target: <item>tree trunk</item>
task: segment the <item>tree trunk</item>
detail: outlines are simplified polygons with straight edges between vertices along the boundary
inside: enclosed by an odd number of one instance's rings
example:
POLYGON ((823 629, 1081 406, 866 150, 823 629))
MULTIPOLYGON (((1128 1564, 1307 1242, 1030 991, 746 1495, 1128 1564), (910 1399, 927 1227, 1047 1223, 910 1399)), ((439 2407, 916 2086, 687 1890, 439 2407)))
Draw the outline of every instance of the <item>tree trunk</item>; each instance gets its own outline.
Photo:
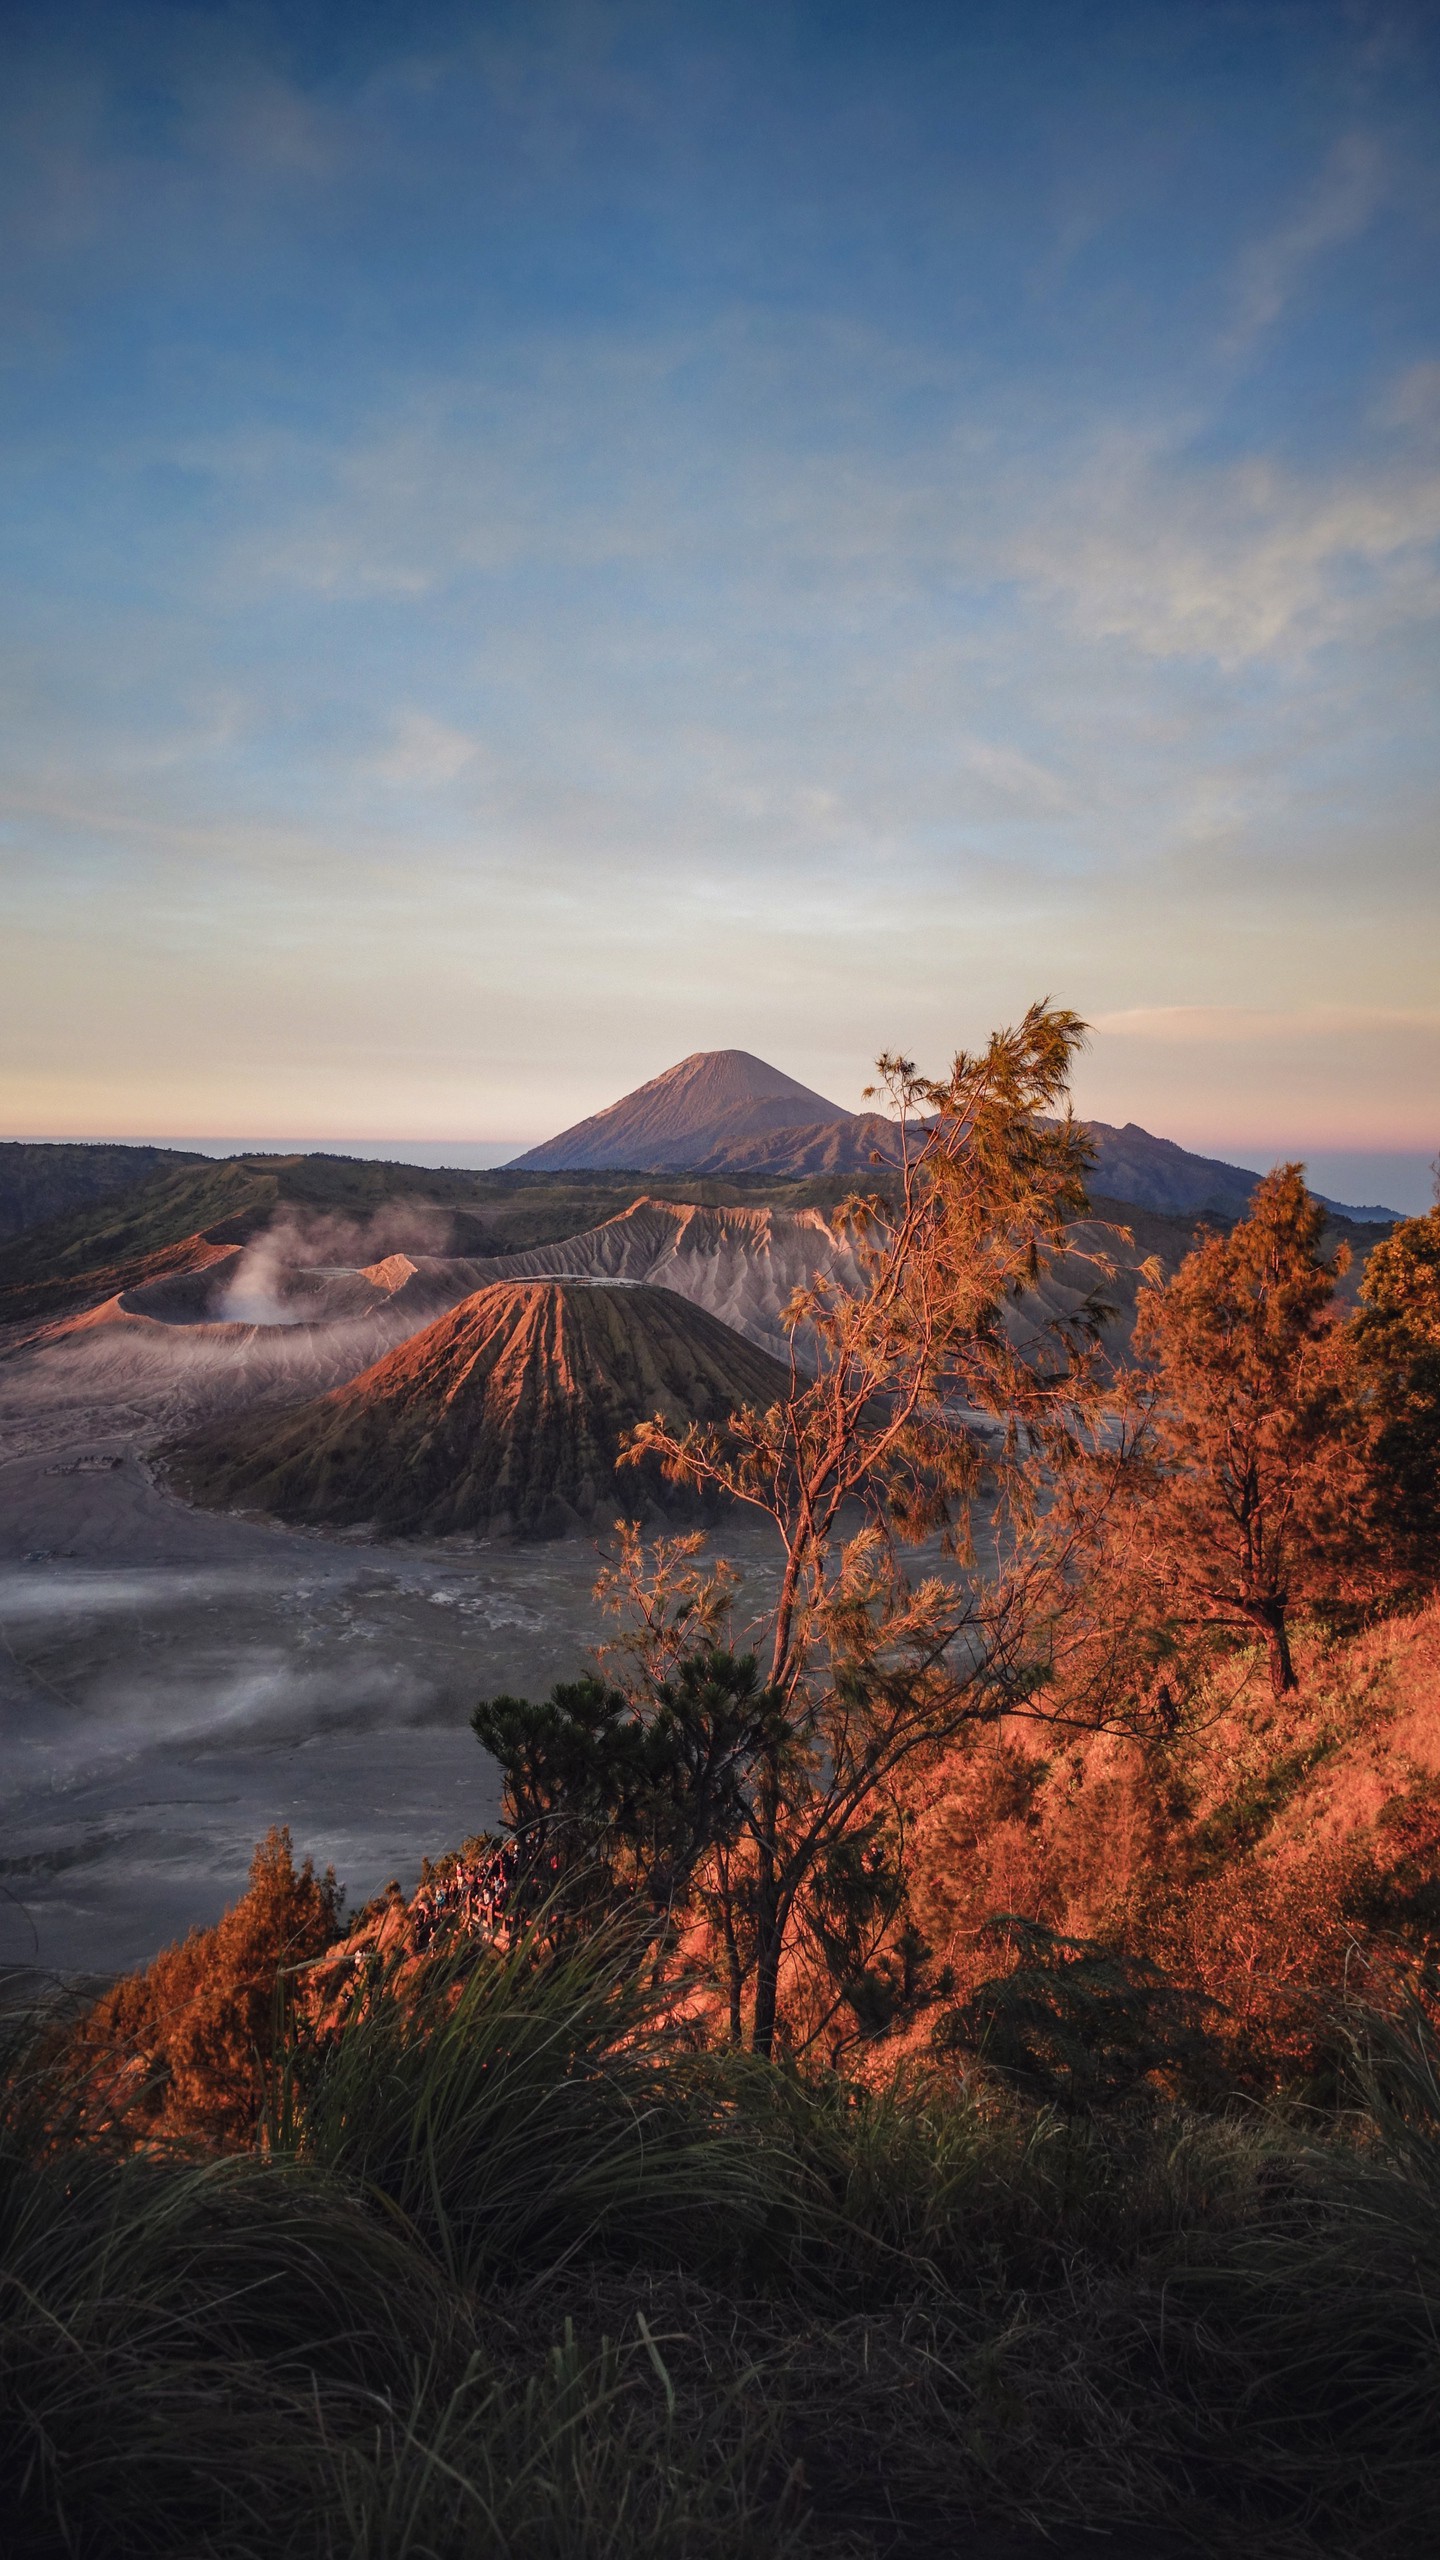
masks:
POLYGON ((771 1861, 764 1861, 757 1891, 755 1997, 752 2024, 752 2050, 766 2059, 771 2057, 778 2014, 778 1983, 783 1934, 777 1885, 771 1861))
POLYGON ((721 1926, 726 1955, 729 2038, 732 2048, 739 2050, 743 2045, 743 1969, 735 1923, 728 1856, 718 1851, 716 1858, 721 1926))
POLYGON ((796 1597, 799 1581, 799 1556, 793 1543, 787 1539, 787 1561, 780 1591, 777 1597, 775 1625, 770 1676, 770 1686, 777 1691, 784 1686, 789 1667, 789 1658, 796 1597))
POLYGON ((756 2007, 751 2018, 751 2053, 763 2053, 769 2062, 779 2010, 779 1952, 784 1941, 784 1922, 774 1848, 761 1848, 756 1885, 756 2007))
POLYGON ((785 1923, 779 1856, 777 1848, 781 1798, 781 1781, 778 1757, 772 1750, 763 1754, 763 1776, 759 1790, 759 1824, 752 1826, 756 1839, 757 1857, 755 1896, 755 1997, 752 2017, 751 2050, 768 2059, 772 2052, 778 2012, 778 1982, 785 1923))
POLYGON ((1272 1692, 1277 1698, 1296 1691, 1299 1686, 1292 1659, 1283 1604, 1276 1604, 1266 1615, 1264 1622, 1272 1692))

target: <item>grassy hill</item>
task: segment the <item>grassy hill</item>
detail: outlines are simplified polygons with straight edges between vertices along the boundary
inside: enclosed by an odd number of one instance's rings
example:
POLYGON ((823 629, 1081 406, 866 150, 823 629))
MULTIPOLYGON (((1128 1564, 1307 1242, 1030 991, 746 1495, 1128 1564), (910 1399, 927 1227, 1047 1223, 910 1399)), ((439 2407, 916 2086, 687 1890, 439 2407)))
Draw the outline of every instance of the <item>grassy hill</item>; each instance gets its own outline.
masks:
POLYGON ((110 1194, 135 1187, 155 1176, 203 1161, 187 1151, 157 1147, 81 1143, 0 1141, 0 1242, 84 1210, 110 1194))
POLYGON ((237 1237, 266 1223, 278 1203, 276 1180, 244 1159, 206 1162, 163 1173, 14 1238, 0 1250, 0 1322, 42 1321, 61 1316, 185 1263, 182 1249, 217 1226, 233 1227, 237 1237))

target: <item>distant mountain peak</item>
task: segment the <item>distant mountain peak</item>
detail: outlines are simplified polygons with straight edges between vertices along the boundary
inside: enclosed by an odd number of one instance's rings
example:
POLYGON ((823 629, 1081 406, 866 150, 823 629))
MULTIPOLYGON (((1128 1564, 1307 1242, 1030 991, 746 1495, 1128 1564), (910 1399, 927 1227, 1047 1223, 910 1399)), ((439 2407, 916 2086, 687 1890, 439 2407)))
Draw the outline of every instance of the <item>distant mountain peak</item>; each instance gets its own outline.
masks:
MULTIPOLYGON (((899 1153, 895 1126, 874 1113, 849 1114, 749 1052, 725 1050, 693 1053, 610 1107, 515 1160, 524 1169, 610 1169, 630 1172, 777 1178, 868 1173, 874 1164, 899 1153)), ((1259 1176, 1252 1170, 1200 1155, 1130 1122, 1120 1128, 1093 1121, 1089 1126, 1097 1157, 1092 1180, 1096 1193, 1169 1213, 1243 1216, 1259 1176)), ((1382 1221, 1395 1214, 1377 1207, 1355 1208, 1326 1199, 1326 1206, 1363 1221, 1382 1221)))
POLYGON ((810 1097, 809 1089, 754 1054, 738 1049, 693 1052, 637 1089, 630 1099, 659 1092, 703 1091, 707 1096, 728 1102, 777 1095, 810 1097))
POLYGON ((693 1053, 604 1110, 522 1155, 516 1162, 523 1169, 610 1168, 650 1172, 685 1167, 727 1145, 757 1139, 772 1130, 806 1124, 845 1122, 850 1114, 750 1052, 731 1049, 693 1053))

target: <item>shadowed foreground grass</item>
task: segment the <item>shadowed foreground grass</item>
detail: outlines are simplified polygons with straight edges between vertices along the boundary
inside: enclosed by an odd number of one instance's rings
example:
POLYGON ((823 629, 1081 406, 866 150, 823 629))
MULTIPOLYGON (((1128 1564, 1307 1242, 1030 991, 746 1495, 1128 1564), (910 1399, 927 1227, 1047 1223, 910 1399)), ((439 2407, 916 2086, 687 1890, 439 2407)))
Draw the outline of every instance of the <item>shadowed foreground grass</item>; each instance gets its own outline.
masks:
POLYGON ((1275 2554, 1411 2555, 1428 2546, 1440 2415, 1440 2068, 1422 2021, 1355 2021, 1355 2108, 1343 2119, 1129 2106, 1105 2116, 1037 2110, 947 2070, 911 2066, 876 2091, 692 2050, 658 2007, 631 1948, 613 1935, 554 1959, 529 1951, 361 1988, 337 2032, 292 2038, 253 2148, 222 2156, 136 2143, 127 2115, 105 2104, 103 2064, 52 2015, 11 2023, 0 2107, 0 2502, 13 2554, 396 2560, 660 2560, 985 2551, 975 2523, 1049 2529, 1063 2551, 1081 2526, 1145 2527, 1144 2547, 1275 2554))

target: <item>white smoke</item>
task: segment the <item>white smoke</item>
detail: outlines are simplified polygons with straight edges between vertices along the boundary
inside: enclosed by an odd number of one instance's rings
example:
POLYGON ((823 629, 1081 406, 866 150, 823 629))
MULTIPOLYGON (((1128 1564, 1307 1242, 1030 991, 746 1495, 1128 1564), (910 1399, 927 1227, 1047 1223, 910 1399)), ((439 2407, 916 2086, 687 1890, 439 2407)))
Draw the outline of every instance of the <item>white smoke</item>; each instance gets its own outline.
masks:
POLYGON ((286 1250, 289 1239, 280 1229, 269 1229, 247 1246, 213 1308, 216 1320, 251 1325, 287 1325, 304 1321, 303 1307, 284 1295, 284 1283, 294 1264, 286 1250))
POLYGON ((246 1246, 214 1306, 215 1319, 249 1325, 291 1326, 325 1319, 324 1290, 315 1283, 340 1281, 391 1254, 442 1255, 448 1250, 453 1228, 453 1215, 438 1205, 411 1199, 387 1204, 363 1221, 339 1214, 285 1210, 246 1246))

